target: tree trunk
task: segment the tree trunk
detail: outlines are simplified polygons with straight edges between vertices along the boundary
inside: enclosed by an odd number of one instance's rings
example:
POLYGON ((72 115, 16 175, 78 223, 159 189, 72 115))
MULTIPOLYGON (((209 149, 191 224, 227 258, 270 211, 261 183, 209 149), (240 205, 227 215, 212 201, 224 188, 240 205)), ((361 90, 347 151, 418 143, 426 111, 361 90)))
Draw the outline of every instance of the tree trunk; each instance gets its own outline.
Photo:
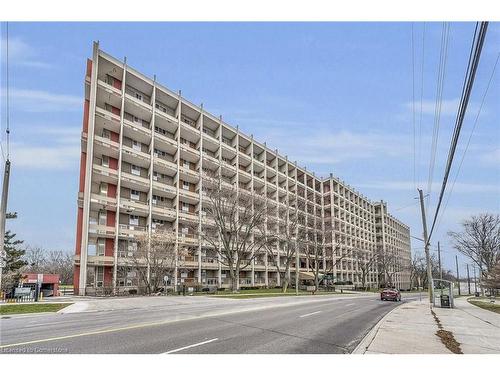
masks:
POLYGON ((288 276, 289 275, 285 274, 282 280, 282 293, 286 293, 287 291, 288 285, 289 283, 288 276))

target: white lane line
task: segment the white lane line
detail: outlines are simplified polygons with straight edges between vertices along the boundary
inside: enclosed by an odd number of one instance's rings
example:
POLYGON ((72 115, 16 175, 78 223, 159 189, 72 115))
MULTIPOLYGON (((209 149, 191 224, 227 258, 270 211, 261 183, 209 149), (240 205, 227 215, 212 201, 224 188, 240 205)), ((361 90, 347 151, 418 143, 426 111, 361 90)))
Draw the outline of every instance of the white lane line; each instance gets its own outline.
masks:
POLYGON ((306 314, 299 316, 299 318, 307 317, 313 315, 320 313, 321 313, 321 311, 318 311, 314 312, 306 314))
POLYGON ((162 354, 169 354, 174 353, 191 348, 199 346, 213 342, 218 340, 218 338, 213 338, 215 339, 212 339, 201 342, 187 346, 172 350, 168 351, 162 354))
POLYGON ((345 307, 351 306, 355 305, 355 303, 352 303, 345 305, 345 307))

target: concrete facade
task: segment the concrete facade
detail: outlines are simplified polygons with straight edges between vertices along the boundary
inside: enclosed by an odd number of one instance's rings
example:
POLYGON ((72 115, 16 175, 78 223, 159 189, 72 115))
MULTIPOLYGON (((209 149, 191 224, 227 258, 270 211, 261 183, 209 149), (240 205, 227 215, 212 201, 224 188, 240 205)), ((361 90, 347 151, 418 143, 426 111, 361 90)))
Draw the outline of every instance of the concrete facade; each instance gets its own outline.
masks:
MULTIPOLYGON (((74 277, 75 293, 84 294, 86 288, 104 288, 123 289, 137 287, 137 275, 123 267, 134 248, 134 238, 137 234, 152 233, 159 225, 176 233, 176 246, 188 247, 190 255, 183 259, 188 271, 174 274, 174 284, 225 286, 227 278, 214 250, 204 246, 190 229, 193 223, 201 223, 203 214, 202 172, 207 171, 220 171, 223 180, 242 191, 251 191, 266 197, 268 210, 266 224, 268 232, 279 233, 282 217, 292 205, 302 208, 308 230, 324 232, 324 255, 338 248, 341 254, 353 249, 365 252, 367 256, 380 249, 397 253, 402 265, 395 276, 395 286, 408 288, 408 273, 403 266, 410 263, 410 228, 388 214, 386 203, 372 201, 332 175, 321 178, 249 136, 190 102, 156 82, 102 51, 95 42, 92 59, 87 62, 78 202, 74 277)), ((280 284, 280 274, 269 264, 267 256, 263 255, 239 275, 239 285, 244 286, 273 286, 280 284)), ((334 267, 325 255, 321 269, 331 269, 337 281, 348 281, 361 285, 360 269, 352 255, 334 267)), ((308 271, 308 261, 301 255, 290 271, 308 271)), ((378 286, 379 278, 377 268, 373 266, 367 279, 369 286, 378 286)), ((281 261, 280 248, 276 247, 276 261, 281 261)))

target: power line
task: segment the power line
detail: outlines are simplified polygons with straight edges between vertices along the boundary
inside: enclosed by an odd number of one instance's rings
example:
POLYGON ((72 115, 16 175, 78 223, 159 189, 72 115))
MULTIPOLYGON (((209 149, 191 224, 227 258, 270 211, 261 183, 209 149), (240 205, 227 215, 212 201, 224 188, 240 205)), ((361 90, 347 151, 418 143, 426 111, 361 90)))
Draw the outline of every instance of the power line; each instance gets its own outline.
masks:
MULTIPOLYGON (((417 162, 420 166, 421 153, 422 129, 423 105, 424 80, 425 55, 425 40, 426 24, 425 21, 423 25, 422 42, 422 55, 421 74, 420 107, 419 125, 418 148, 418 153, 417 162)), ((421 174, 417 173, 417 179, 420 180, 420 175, 421 174)))
POLYGON ((467 108, 475 77, 488 25, 488 22, 481 22, 478 36, 476 40, 476 34, 478 25, 476 22, 476 29, 474 35, 473 43, 471 49, 471 54, 473 50, 473 56, 469 56, 469 61, 460 103, 455 124, 455 128, 451 142, 443 180, 438 202, 434 216, 433 221, 428 239, 430 241, 437 219, 446 187, 460 133, 467 108))
POLYGON ((413 127, 413 175, 414 189, 418 188, 417 187, 416 182, 416 131, 415 98, 415 70, 414 35, 414 24, 412 21, 411 34, 412 58, 412 109, 413 115, 412 119, 413 127))
POLYGON ((472 137, 478 122, 479 117, 481 113, 484 102, 488 92, 495 73, 496 68, 500 57, 500 52, 497 57, 493 68, 486 88, 482 98, 480 106, 476 115, 474 123, 470 134, 463 154, 461 159, 456 173, 446 201, 443 209, 439 218, 438 223, 436 227, 437 229, 440 225, 447 207, 460 171, 472 137))
POLYGON ((7 107, 6 110, 6 144, 7 152, 6 159, 9 160, 10 154, 10 107, 9 98, 10 94, 9 89, 9 25, 7 21, 6 26, 6 91, 7 89, 6 102, 7 107))
POLYGON ((433 177, 434 171, 437 148, 439 134, 442 103, 442 99, 444 84, 446 73, 446 67, 448 47, 449 31, 449 23, 443 22, 441 37, 441 45, 436 90, 436 94, 434 120, 433 132, 429 165, 427 191, 428 191, 427 206, 426 208, 428 208, 431 197, 433 177))

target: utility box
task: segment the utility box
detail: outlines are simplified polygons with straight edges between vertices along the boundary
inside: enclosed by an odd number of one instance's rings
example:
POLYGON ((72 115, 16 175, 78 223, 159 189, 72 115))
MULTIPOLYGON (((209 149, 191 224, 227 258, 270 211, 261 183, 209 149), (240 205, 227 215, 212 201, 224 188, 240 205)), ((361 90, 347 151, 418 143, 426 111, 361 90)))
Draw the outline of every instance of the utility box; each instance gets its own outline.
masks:
POLYGON ((441 307, 451 308, 450 307, 450 297, 447 295, 441 295, 440 297, 441 307))

